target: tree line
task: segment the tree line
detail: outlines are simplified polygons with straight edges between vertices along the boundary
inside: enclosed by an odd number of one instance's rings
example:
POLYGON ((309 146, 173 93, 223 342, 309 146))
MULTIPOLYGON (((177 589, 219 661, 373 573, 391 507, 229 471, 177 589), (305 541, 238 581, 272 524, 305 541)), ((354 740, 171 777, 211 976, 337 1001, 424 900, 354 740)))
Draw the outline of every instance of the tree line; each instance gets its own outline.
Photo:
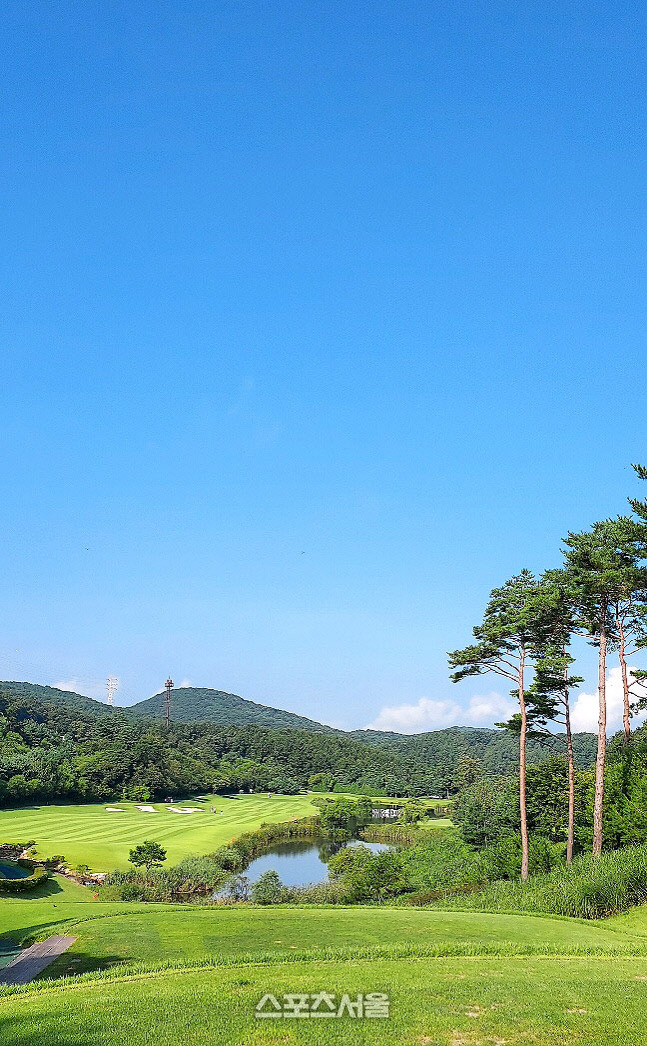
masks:
MULTIPOLYGON (((573 858, 575 802, 575 764, 571 718, 571 694, 584 680, 573 673, 572 641, 577 636, 584 637, 597 651, 598 730, 593 807, 592 854, 599 857, 603 843, 604 791, 607 738, 607 665, 610 654, 618 655, 623 689, 623 743, 629 760, 632 715, 646 706, 647 671, 629 668, 629 659, 647 644, 647 500, 629 499, 633 515, 598 521, 585 531, 568 533, 563 543, 561 567, 546 570, 537 578, 526 568, 492 591, 481 622, 473 628, 473 643, 449 653, 450 678, 455 682, 471 676, 494 673, 511 682, 518 709, 503 726, 518 738, 519 822, 522 855, 521 879, 529 877, 529 845, 527 795, 527 750, 529 739, 544 735, 549 723, 563 728, 568 768, 568 807, 567 864, 573 858)), ((638 478, 647 479, 647 467, 634 465, 638 478)))

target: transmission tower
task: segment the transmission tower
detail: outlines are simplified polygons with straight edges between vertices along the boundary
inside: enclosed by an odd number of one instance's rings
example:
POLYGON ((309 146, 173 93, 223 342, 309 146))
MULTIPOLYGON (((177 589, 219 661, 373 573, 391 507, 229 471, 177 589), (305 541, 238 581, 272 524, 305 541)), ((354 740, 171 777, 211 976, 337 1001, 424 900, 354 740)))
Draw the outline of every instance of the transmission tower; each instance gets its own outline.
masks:
POLYGON ((118 688, 119 684, 119 679, 111 674, 107 680, 107 703, 110 707, 114 705, 114 694, 118 688))
POLYGON ((170 723, 171 690, 174 686, 173 680, 169 677, 166 682, 165 687, 166 691, 165 706, 165 718, 166 726, 169 727, 170 723))

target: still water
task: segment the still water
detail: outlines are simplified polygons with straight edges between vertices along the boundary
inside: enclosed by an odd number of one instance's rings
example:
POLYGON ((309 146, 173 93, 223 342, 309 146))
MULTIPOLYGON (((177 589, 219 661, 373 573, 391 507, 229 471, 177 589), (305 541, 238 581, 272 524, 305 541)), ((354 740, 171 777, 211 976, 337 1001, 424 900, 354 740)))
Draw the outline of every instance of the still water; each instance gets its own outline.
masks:
POLYGON ((16 864, 0 861, 0 874, 7 879, 11 879, 24 878, 30 875, 31 871, 16 864))
MULTIPOLYGON (((328 879, 328 867, 325 861, 330 855, 340 849, 340 843, 333 844, 327 839, 300 839, 275 844, 269 851, 252 861, 243 874, 253 883, 267 870, 276 870, 283 884, 289 886, 300 886, 323 882, 328 879)), ((364 846, 372 852, 379 852, 392 848, 387 844, 353 839, 341 846, 364 846)))

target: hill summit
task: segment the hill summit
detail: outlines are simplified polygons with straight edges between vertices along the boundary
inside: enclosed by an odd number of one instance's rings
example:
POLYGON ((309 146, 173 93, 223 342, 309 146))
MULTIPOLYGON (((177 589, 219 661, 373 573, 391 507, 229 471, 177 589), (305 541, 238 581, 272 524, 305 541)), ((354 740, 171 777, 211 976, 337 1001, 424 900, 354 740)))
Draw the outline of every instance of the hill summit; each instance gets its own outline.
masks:
MULTIPOLYGON (((206 688, 185 687, 172 690, 171 700, 171 717, 173 721, 185 723, 198 723, 207 722, 222 726, 244 726, 251 725, 276 729, 295 729, 332 734, 339 733, 333 728, 294 713, 257 703, 228 692, 206 688)), ((165 714, 165 696, 163 692, 130 706, 129 710, 138 715, 154 718, 163 718, 165 714)))

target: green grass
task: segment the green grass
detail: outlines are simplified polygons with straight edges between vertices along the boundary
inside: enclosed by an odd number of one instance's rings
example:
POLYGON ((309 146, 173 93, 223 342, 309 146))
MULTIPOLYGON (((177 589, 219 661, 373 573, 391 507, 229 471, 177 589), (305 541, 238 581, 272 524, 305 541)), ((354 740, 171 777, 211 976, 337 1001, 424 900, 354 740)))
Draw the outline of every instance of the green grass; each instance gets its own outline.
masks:
POLYGON ((37 982, 20 989, 0 989, 0 1046, 29 1046, 41 1040, 51 1046, 145 1046, 162 1042, 167 1046, 343 1046, 485 1046, 578 1043, 582 1046, 633 1046, 647 1040, 647 1008, 644 1003, 647 974, 647 909, 637 909, 612 919, 596 921, 533 915, 382 907, 230 908, 95 901, 89 891, 57 876, 39 896, 7 898, 0 906, 0 930, 16 940, 64 932, 78 933, 79 939, 37 982), (276 994, 324 991, 338 994, 386 990, 393 1010, 389 1020, 260 1021, 254 1018, 255 1005, 265 992, 276 994), (52 977, 91 971, 74 980, 52 977))
POLYGON ((128 850, 147 839, 154 839, 167 849, 169 862, 173 863, 190 854, 205 854, 230 841, 236 836, 259 827, 263 822, 272 823, 308 816, 318 812, 312 804, 313 795, 274 796, 270 799, 263 795, 208 796, 205 801, 189 800, 171 804, 180 807, 201 807, 199 813, 172 813, 164 803, 153 803, 155 813, 144 812, 133 802, 107 802, 103 804, 56 805, 0 811, 0 841, 20 841, 35 840, 39 857, 61 853, 72 867, 83 862, 98 872, 128 867, 128 850), (121 807, 124 812, 109 812, 106 807, 121 807), (210 814, 211 805, 225 813, 210 814))
POLYGON ((286 957, 307 950, 325 953, 327 949, 389 948, 407 946, 469 952, 479 948, 501 951, 548 949, 564 953, 574 950, 647 951, 647 924, 643 931, 638 927, 616 927, 609 923, 524 915, 510 915, 425 909, 370 907, 238 908, 93 901, 91 892, 59 879, 65 888, 36 900, 13 899, 0 907, 0 932, 14 942, 27 943, 56 932, 78 933, 79 940, 45 973, 47 977, 107 968, 116 964, 165 960, 176 962, 201 960, 213 956, 221 960, 268 953, 286 957))
POLYGON ((427 818, 422 820, 416 824, 416 827, 425 829, 448 828, 453 827, 452 819, 440 817, 441 818, 427 818))
MULTIPOLYGON (((0 1046, 31 1046, 36 1041, 58 1046, 148 1046, 160 1042, 168 1046, 390 1046, 561 1046, 565 1041, 587 1046, 634 1046, 647 1040, 647 906, 605 920, 575 919, 542 914, 387 907, 211 907, 95 901, 91 892, 57 875, 34 894, 2 898, 0 905, 0 933, 12 942, 27 942, 57 932, 72 932, 80 938, 38 981, 19 989, 0 988, 0 1046), (258 1021, 253 1014, 261 995, 323 991, 338 995, 386 991, 392 1001, 389 1020, 258 1021)), ((68 851, 56 843, 66 831, 71 841, 82 829, 78 859, 90 863, 88 847, 100 846, 123 852, 146 836, 165 839, 146 827, 154 820, 172 833, 175 860, 185 852, 206 852, 257 823, 310 813, 310 796, 276 799, 248 796, 205 803, 228 809, 227 815, 144 814, 128 805, 128 813, 114 815, 145 826, 138 839, 108 838, 104 807, 41 808, 40 813, 58 811, 49 846, 32 830, 44 851, 68 851), (224 839, 203 823, 222 817, 229 821, 224 839), (86 818, 74 829, 60 811, 86 818)), ((22 816, 40 811, 13 811, 10 816, 22 816)), ((18 837, 5 829, 0 837, 18 837)))
POLYGON ((80 907, 66 909, 67 932, 80 934, 78 942, 51 968, 50 975, 98 969, 120 962, 201 959, 212 955, 221 959, 272 952, 278 955, 310 950, 405 946, 470 949, 481 946, 507 950, 514 948, 568 950, 581 949, 631 951, 647 949, 647 940, 621 933, 590 922, 523 916, 375 907, 349 908, 199 908, 119 905, 120 914, 115 914, 98 903, 96 908, 80 907))
POLYGON ((584 854, 576 858, 570 867, 559 864, 549 872, 532 875, 526 882, 515 880, 494 882, 471 894, 450 896, 438 902, 438 906, 444 908, 477 909, 488 911, 536 912, 592 919, 608 917, 647 903, 647 845, 627 847, 595 857, 590 854, 584 854))
POLYGON ((644 1004, 647 959, 524 957, 409 958, 405 960, 390 958, 265 963, 235 967, 191 969, 141 974, 122 979, 82 981, 74 986, 54 982, 21 990, 0 999, 0 1043, 4 1046, 32 1046, 35 1041, 54 1046, 147 1046, 158 1042, 170 1046, 271 1046, 299 1044, 306 1046, 396 1046, 517 1046, 522 1043, 559 1046, 568 1041, 588 1046, 635 1046, 647 1038, 647 1009, 644 1004), (384 1020, 355 1019, 262 1021, 254 1018, 256 1004, 267 991, 280 998, 285 993, 311 993, 323 990, 338 995, 384 991, 390 996, 391 1016, 384 1020))

